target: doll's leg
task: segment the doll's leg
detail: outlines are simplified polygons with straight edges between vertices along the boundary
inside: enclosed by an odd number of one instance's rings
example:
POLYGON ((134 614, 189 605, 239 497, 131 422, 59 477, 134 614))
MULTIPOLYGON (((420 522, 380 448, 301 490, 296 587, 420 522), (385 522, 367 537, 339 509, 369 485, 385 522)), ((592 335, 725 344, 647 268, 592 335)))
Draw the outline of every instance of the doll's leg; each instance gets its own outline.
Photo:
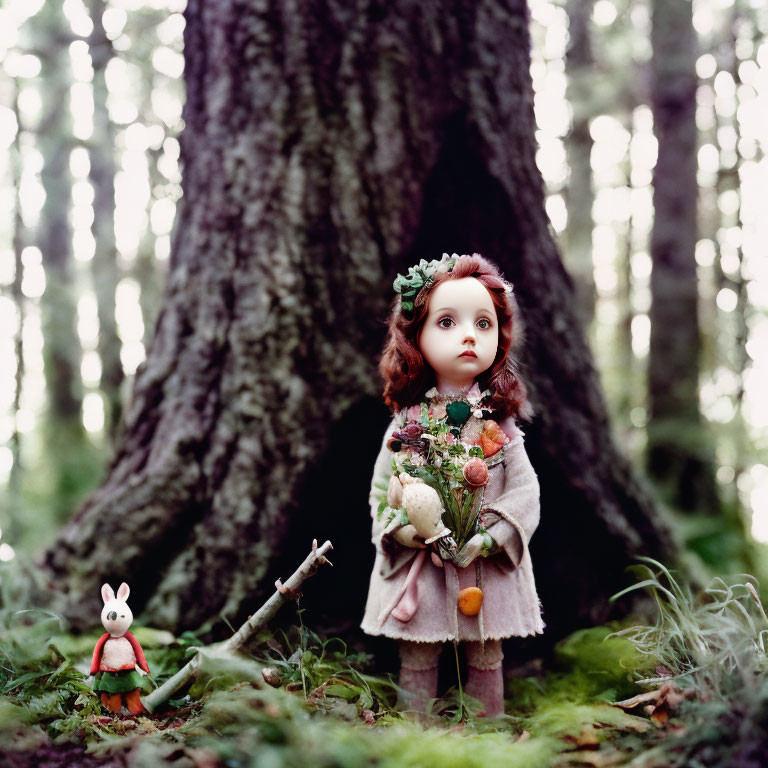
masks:
POLYGON ((401 665, 399 683, 404 692, 400 705, 408 709, 424 712, 430 699, 435 698, 437 691, 438 660, 442 645, 438 643, 419 643, 408 641, 400 641, 398 645, 401 659, 401 665))
POLYGON ((478 699, 486 706, 480 716, 495 717, 504 714, 503 681, 503 671, 502 667, 503 655, 500 640, 490 640, 485 642, 483 649, 479 642, 467 642, 468 679, 465 688, 466 693, 474 698, 478 699))
POLYGON ((102 706, 107 709, 111 708, 110 707, 110 694, 106 692, 101 692, 100 697, 102 706))
POLYGON ((146 710, 140 700, 140 689, 136 688, 124 694, 127 707, 132 714, 137 715, 142 713, 146 710))
POLYGON ((122 698, 120 693, 113 693, 108 695, 108 702, 106 705, 107 709, 115 714, 119 714, 121 712, 122 702, 122 698))

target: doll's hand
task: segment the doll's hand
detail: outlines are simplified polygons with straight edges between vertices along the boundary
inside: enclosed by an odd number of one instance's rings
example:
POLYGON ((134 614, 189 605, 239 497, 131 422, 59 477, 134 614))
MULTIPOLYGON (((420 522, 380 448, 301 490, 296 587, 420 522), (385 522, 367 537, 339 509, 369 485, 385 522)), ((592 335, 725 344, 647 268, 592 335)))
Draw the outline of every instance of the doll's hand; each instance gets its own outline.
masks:
POLYGON ((481 552, 483 548, 485 540, 483 534, 479 533, 473 536, 462 548, 455 556, 455 560, 457 567, 462 568, 466 567, 472 563, 481 552))
POLYGON ((423 538, 418 535, 415 528, 412 524, 408 524, 393 531, 392 535, 399 543, 406 547, 422 549, 426 548, 423 538))

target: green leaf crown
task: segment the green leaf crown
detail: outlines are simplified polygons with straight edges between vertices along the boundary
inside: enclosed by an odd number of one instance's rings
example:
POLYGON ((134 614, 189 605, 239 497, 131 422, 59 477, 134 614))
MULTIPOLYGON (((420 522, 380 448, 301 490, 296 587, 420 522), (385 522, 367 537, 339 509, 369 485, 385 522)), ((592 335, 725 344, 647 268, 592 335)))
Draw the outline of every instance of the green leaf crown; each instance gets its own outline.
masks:
POLYGON ((405 276, 398 274, 393 283, 394 291, 400 295, 401 310, 406 316, 410 316, 413 312, 416 297, 423 287, 430 285, 434 280, 435 275, 440 272, 451 272, 458 258, 457 254, 449 255, 445 252, 440 260, 435 259, 428 262, 423 259, 417 264, 409 268, 405 276))

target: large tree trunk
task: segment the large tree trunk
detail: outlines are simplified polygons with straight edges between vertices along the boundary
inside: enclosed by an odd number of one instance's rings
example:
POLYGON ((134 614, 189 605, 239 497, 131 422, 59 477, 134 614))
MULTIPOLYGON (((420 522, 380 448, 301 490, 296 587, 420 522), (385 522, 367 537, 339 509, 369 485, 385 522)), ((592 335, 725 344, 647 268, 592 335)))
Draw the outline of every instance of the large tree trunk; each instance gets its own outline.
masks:
POLYGON ((98 615, 99 585, 104 579, 130 580, 137 609, 146 604, 151 621, 177 630, 246 611, 269 588, 268 569, 279 576, 281 550, 293 560, 313 537, 334 540, 335 581, 326 580, 315 606, 334 627, 357 625, 372 560, 367 495, 372 466, 387 420, 375 371, 394 274, 419 258, 478 250, 497 262, 516 286, 528 332, 525 360, 538 416, 527 430, 527 446, 541 481, 544 523, 534 539, 534 564, 552 635, 607 614, 607 597, 621 582, 628 559, 642 551, 667 559, 674 549, 652 503, 612 444, 601 391, 574 307, 574 295, 551 236, 535 154, 527 10, 523 0, 424 4, 407 1, 312 4, 293 0, 255 5, 225 0, 192 0, 186 10, 187 98, 182 148, 184 194, 175 231, 167 293, 147 360, 138 371, 121 441, 109 476, 44 557, 48 573, 67 590, 69 617, 82 626, 98 615))
POLYGON ((654 172, 654 221, 651 242, 652 271, 651 282, 651 331, 649 365, 648 465, 650 474, 666 491, 669 501, 680 509, 715 512, 717 507, 711 444, 703 430, 699 413, 699 326, 697 318, 698 288, 695 255, 698 188, 697 184, 696 71, 696 43, 690 0, 670 3, 665 0, 654 0, 652 21, 653 69, 652 98, 655 131, 658 141, 658 158, 654 172))

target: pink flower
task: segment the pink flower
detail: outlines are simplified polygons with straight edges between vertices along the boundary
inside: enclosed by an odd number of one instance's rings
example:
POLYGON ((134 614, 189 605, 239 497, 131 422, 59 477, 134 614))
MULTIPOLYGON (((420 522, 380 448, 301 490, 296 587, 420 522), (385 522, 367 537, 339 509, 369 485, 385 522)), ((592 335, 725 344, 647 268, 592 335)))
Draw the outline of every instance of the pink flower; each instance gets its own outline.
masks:
POLYGON ((409 422, 416 421, 420 421, 421 416, 421 412, 420 405, 413 405, 408 408, 406 412, 406 420, 409 422))
POLYGON ((456 438, 453 433, 449 432, 445 434, 445 441, 447 444, 451 444, 456 442, 456 438))

